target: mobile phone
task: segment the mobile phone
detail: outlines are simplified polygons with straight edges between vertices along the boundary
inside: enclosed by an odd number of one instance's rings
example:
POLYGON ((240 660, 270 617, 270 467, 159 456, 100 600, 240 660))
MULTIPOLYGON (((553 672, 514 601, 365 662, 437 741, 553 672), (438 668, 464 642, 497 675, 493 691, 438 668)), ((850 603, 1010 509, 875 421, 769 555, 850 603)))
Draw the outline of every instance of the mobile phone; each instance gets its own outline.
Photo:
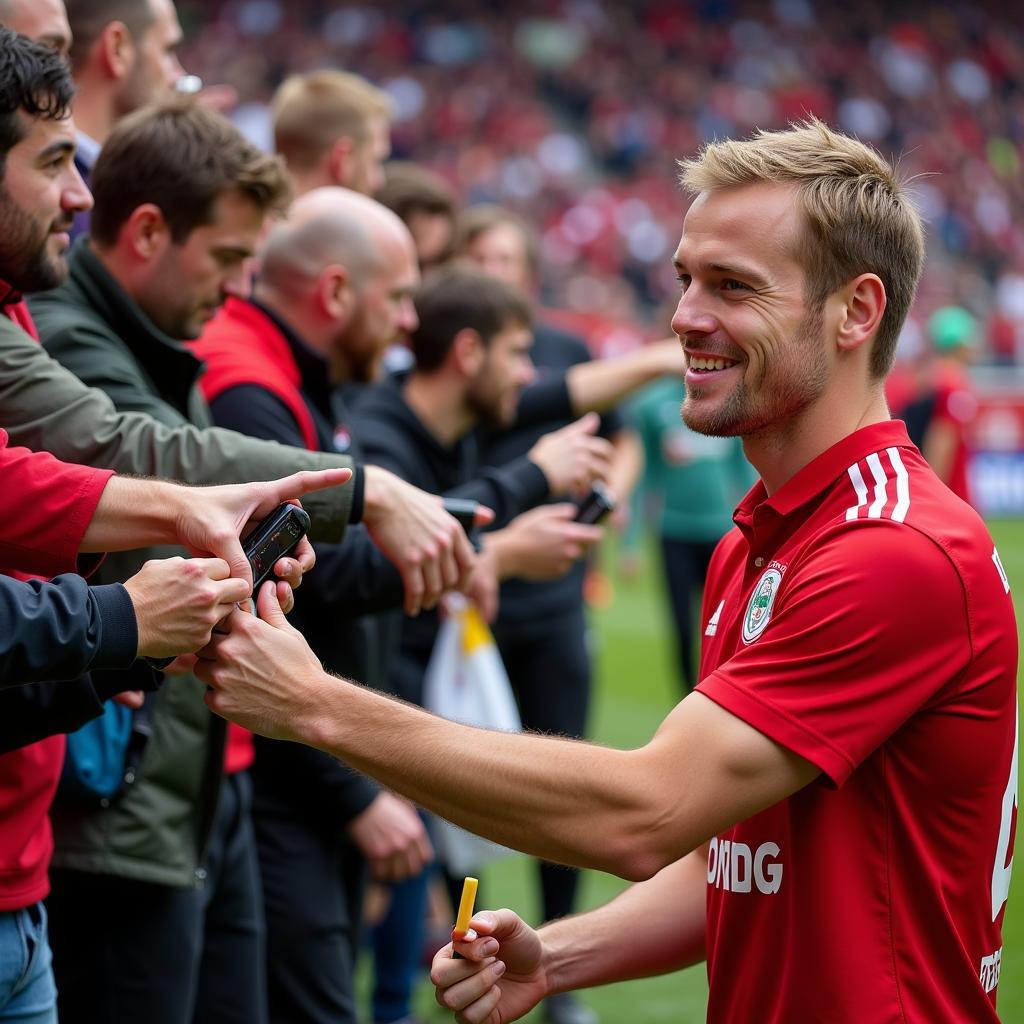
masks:
MULTIPOLYGON (((309 516, 303 509, 288 503, 283 503, 258 525, 243 542, 243 550, 249 562, 254 580, 253 597, 254 601, 259 587, 272 573, 273 567, 277 560, 292 551, 310 527, 309 516)), ((151 667, 160 671, 176 660, 172 657, 144 659, 151 667)))
POLYGON ((254 599, 261 584, 271 576, 274 564, 282 557, 290 553, 310 528, 309 514, 294 504, 283 503, 258 525, 244 540, 243 549, 252 570, 254 599))
POLYGON ((475 500, 450 497, 444 497, 443 502, 443 508, 459 522, 475 550, 480 551, 479 530, 476 524, 476 516, 481 504, 475 500))
POLYGON ((579 503, 575 521, 581 523, 591 525, 599 523, 603 518, 614 510, 616 506, 616 501, 601 482, 597 481, 593 485, 589 494, 579 503))

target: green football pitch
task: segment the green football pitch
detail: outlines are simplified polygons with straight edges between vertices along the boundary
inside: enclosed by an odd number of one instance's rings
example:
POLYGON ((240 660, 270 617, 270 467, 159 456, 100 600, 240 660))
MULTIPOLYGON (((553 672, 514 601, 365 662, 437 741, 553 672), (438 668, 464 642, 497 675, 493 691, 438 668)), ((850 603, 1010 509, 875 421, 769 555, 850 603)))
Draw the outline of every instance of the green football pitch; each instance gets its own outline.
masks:
MULTIPOLYGON (((661 598, 661 582, 656 566, 650 564, 637 581, 615 580, 613 601, 609 608, 591 616, 598 685, 591 717, 591 734, 597 741, 619 747, 637 746, 649 737, 677 697, 667 612, 661 598)), ((707 989, 703 966, 669 976, 608 986, 586 992, 582 998, 596 1009, 604 1024, 696 1024, 703 1021, 707 989)), ((1024 881, 1019 876, 1011 892, 1003 933, 1004 943, 998 1009, 1003 1021, 1024 1021, 1024 881)), ((518 856, 488 867, 482 876, 480 907, 509 906, 533 923, 540 921, 533 864, 518 856)), ((1019 626, 1024 624, 1024 523, 997 521, 990 525, 1017 601, 1019 626)), ((582 889, 582 908, 605 903, 626 885, 621 880, 596 872, 585 873, 582 889)), ((417 997, 417 1013, 431 1024, 453 1019, 433 1002, 433 989, 425 981, 417 997)), ((536 1011, 524 1020, 539 1022, 541 1015, 536 1011)), ((605 559, 610 567, 612 558, 609 550, 605 559)))

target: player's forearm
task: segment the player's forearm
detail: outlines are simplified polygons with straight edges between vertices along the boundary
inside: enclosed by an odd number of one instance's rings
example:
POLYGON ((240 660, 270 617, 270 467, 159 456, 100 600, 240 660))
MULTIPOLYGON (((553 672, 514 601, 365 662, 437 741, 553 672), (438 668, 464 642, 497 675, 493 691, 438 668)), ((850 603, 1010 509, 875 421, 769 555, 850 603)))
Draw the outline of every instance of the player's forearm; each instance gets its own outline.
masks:
POLYGON ((628 355, 612 359, 595 360, 574 365, 566 372, 566 382, 573 411, 577 417, 589 411, 604 412, 637 389, 665 374, 675 372, 681 376, 684 368, 680 346, 676 339, 651 343, 628 355))
POLYGON ((609 903, 595 910, 547 924, 539 932, 544 948, 544 962, 551 992, 566 991, 663 974, 692 965, 706 958, 706 846, 668 866, 649 880, 634 884, 609 903))
POLYGON ((189 489, 166 481, 119 477, 113 477, 107 483, 92 519, 84 535, 80 550, 84 552, 114 551, 176 542, 178 535, 178 525, 188 502, 189 489))
POLYGON ((313 688, 317 694, 305 723, 296 723, 298 738, 343 760, 424 807, 480 835, 549 860, 599 869, 633 879, 650 875, 643 836, 650 828, 650 806, 643 768, 634 752, 612 750, 585 743, 531 735, 486 731, 452 723, 363 688, 325 675, 313 688))

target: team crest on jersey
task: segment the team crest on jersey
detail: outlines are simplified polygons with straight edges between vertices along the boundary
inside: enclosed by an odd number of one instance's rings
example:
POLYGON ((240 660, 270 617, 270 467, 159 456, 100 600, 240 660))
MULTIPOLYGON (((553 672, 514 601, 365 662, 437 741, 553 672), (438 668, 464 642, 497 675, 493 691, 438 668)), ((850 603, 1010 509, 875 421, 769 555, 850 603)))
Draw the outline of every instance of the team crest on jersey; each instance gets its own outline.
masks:
POLYGON ((786 567, 776 562, 772 562, 768 569, 763 573, 755 587, 747 606, 742 625, 742 639, 745 644, 750 644, 762 634, 769 622, 774 602, 786 567))

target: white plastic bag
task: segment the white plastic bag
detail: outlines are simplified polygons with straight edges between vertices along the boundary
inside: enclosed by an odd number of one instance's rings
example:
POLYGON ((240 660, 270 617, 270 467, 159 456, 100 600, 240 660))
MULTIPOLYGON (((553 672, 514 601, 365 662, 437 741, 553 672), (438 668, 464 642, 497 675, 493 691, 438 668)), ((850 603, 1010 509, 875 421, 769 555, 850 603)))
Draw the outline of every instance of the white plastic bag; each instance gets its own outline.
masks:
MULTIPOLYGON (((504 731, 521 732, 521 723, 509 680, 492 635, 476 607, 458 595, 451 595, 447 600, 448 617, 443 621, 434 644, 424 681, 424 707, 444 718, 466 724, 504 731)), ((453 874, 464 874, 512 852, 506 848, 468 832, 439 818, 436 842, 439 856, 453 874)))

